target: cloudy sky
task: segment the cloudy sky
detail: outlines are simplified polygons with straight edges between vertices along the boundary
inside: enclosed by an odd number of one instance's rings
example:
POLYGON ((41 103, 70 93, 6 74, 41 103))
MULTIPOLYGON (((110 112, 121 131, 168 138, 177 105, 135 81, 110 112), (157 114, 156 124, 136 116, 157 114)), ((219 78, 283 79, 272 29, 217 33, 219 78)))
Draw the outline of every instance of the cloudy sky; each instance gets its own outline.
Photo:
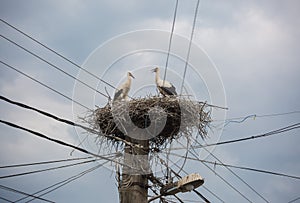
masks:
MULTIPOLYGON (((299 88, 300 18, 299 13, 300 1, 294 0, 236 1, 201 0, 196 22, 189 68, 186 75, 185 86, 187 94, 191 94, 198 100, 211 102, 216 105, 227 105, 226 118, 238 118, 256 114, 256 118, 251 117, 241 123, 230 122, 223 128, 224 111, 214 109, 214 120, 207 143, 241 138, 259 134, 300 122, 299 88), (288 114, 272 116, 262 116, 292 112, 288 114)), ((154 76, 148 71, 156 65, 164 67, 169 33, 171 29, 175 4, 175 0, 158 1, 118 0, 85 1, 81 0, 47 0, 43 1, 33 0, 22 1, 12 0, 0 0, 1 18, 95 74, 115 87, 123 81, 127 69, 136 75, 130 96, 143 96, 155 93, 154 76)), ((111 96, 114 90, 106 86, 98 80, 87 75, 71 64, 37 44, 1 22, 1 60, 92 109, 96 106, 106 105, 107 99, 31 55, 6 40, 3 36, 23 46, 71 75, 78 78, 101 92, 105 92, 105 87, 111 96)), ((216 165, 213 172, 200 162, 189 160, 184 168, 187 173, 197 172, 205 178, 205 186, 225 202, 248 202, 245 198, 219 178, 217 173, 248 199, 254 202, 288 202, 299 197, 300 180, 236 169, 231 169, 256 191, 261 197, 225 168, 216 165)), ((224 163, 299 176, 300 167, 299 130, 295 130, 268 137, 220 146, 208 149, 224 163)), ((22 102, 64 118, 77 121, 79 116, 83 116, 86 110, 54 92, 21 75, 1 63, 0 86, 1 95, 16 101, 22 102)), ((36 137, 31 134, 1 124, 0 160, 1 166, 72 158, 86 155, 67 148, 36 137)), ((113 165, 108 164, 43 197, 56 202, 118 202, 118 193, 114 174, 111 170, 113 165)), ((34 113, 1 101, 1 119, 41 132, 51 137, 77 145, 84 136, 79 130, 34 113)), ((177 15, 167 78, 180 90, 189 37, 191 33, 196 0, 179 0, 177 15)), ((23 176, 0 179, 0 185, 10 187, 28 193, 32 193, 84 171, 97 165, 97 163, 88 163, 72 167, 23 176)), ((20 167, 18 168, 0 169, 0 176, 40 169, 41 167, 20 167)), ((12 201, 24 197, 0 188, 0 197, 12 201)), ((179 195, 185 202, 202 201, 193 192, 179 195)), ((221 202, 204 188, 198 188, 200 192, 212 202, 221 202)), ((94 152, 98 150, 90 137, 82 146, 94 152)), ((217 161, 211 156, 202 156, 208 160, 217 161)), ((113 153, 107 149, 100 152, 103 154, 113 153)), ((48 168, 59 165, 55 164, 44 166, 48 168)), ((171 167, 178 171, 176 165, 171 167)), ((60 164, 65 165, 73 162, 60 164)))

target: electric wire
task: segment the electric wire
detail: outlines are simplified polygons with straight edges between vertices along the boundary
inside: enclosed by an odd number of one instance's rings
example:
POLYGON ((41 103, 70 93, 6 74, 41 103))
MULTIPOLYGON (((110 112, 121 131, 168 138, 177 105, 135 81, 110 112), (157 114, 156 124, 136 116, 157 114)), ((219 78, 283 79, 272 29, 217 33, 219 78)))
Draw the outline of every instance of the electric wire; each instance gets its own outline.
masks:
POLYGON ((9 202, 13 203, 13 201, 12 201, 0 196, 0 199, 5 201, 8 202, 9 202))
MULTIPOLYGON (((133 170, 140 171, 140 169, 136 168, 133 167, 127 164, 123 163, 119 161, 113 160, 102 155, 96 154, 84 149, 77 146, 72 145, 63 141, 49 137, 43 134, 24 127, 18 125, 7 121, 1 120, 0 119, 0 123, 2 123, 14 128, 22 130, 30 133, 36 136, 50 141, 60 145, 72 148, 79 151, 96 157, 102 159, 110 161, 130 168, 133 170)), ((122 156, 122 153, 118 152, 116 153, 116 157, 118 157, 122 156)))
MULTIPOLYGON (((20 102, 14 101, 5 97, 1 95, 0 94, 0 99, 11 104, 27 109, 32 110, 43 115, 51 118, 58 121, 75 127, 79 127, 87 131, 95 134, 99 134, 99 132, 95 130, 90 128, 74 122, 63 118, 61 118, 48 112, 44 111, 28 105, 20 102)), ((114 136, 109 135, 105 135, 103 136, 110 137, 119 141, 121 141, 131 146, 141 148, 141 147, 142 146, 133 144, 125 140, 114 136)))
MULTIPOLYGON (((174 12, 173 21, 170 35, 169 40, 169 42, 167 56, 165 68, 163 80, 164 83, 166 78, 167 72, 167 71, 169 59, 171 47, 173 35, 175 24, 177 12, 178 6, 178 0, 176 0, 176 2, 174 12)), ((163 85, 164 87, 164 84, 163 85)))
MULTIPOLYGON (((164 197, 162 197, 162 196, 157 193, 159 192, 155 192, 157 191, 152 187, 149 187, 152 192, 157 196, 161 196, 157 198, 160 198, 160 201, 163 202, 165 201, 164 197)), ((148 200, 148 203, 152 201, 150 200, 151 198, 148 200)), ((154 197, 153 196, 153 198, 154 198, 154 197)))
MULTIPOLYGON (((249 202, 250 202, 252 201, 248 198, 237 189, 225 179, 211 168, 212 167, 209 167, 206 163, 202 162, 203 165, 205 166, 217 176, 225 183, 231 188, 235 191, 242 197, 249 202)), ((197 155, 196 155, 190 150, 189 150, 192 155, 196 158, 198 158, 197 155)), ((184 147, 181 143, 178 144, 180 144, 184 147)))
MULTIPOLYGON (((182 178, 180 175, 167 165, 167 163, 157 155, 156 155, 162 164, 165 165, 166 168, 169 168, 170 171, 175 174, 178 178, 182 178)), ((204 196, 194 189, 193 191, 200 197, 207 202, 209 202, 204 196)), ((172 164, 173 164, 179 169, 182 167, 178 166, 178 164, 170 160, 172 164)), ((183 169, 180 171, 182 171, 187 175, 189 174, 183 169)))
POLYGON ((226 121, 224 127, 230 124, 231 123, 242 123, 250 118, 256 119, 256 118, 273 117, 287 115, 300 113, 300 111, 297 110, 297 111, 286 112, 282 113, 267 114, 261 115, 253 114, 243 117, 239 117, 226 119, 223 121, 226 121))
MULTIPOLYGON (((41 133, 28 129, 10 122, 2 120, 0 120, 1 123, 5 124, 14 128, 16 128, 30 133, 34 135, 50 141, 60 145, 72 148, 84 153, 100 158, 106 160, 121 164, 127 166, 127 165, 117 161, 111 159, 101 155, 96 154, 84 149, 70 144, 60 140, 49 137, 41 133)), ((117 153, 116 157, 117 156, 121 156, 122 155, 121 153, 117 153)))
POLYGON ((246 116, 240 117, 234 117, 223 120, 221 121, 230 121, 235 120, 239 120, 243 119, 242 120, 249 118, 257 118, 272 117, 281 116, 293 114, 297 114, 300 113, 300 110, 296 110, 294 111, 285 112, 279 113, 265 114, 259 115, 261 114, 251 114, 246 116))
POLYGON ((261 115, 257 114, 252 114, 242 117, 234 117, 222 120, 214 120, 211 122, 221 122, 220 126, 224 124, 224 128, 225 127, 231 123, 242 123, 251 118, 254 120, 257 118, 275 117, 279 116, 283 116, 287 115, 296 114, 300 113, 300 110, 297 110, 293 111, 280 113, 264 114, 261 115))
POLYGON ((11 174, 2 176, 0 176, 0 179, 10 178, 15 177, 27 175, 49 171, 65 168, 75 166, 84 164, 94 162, 98 160, 96 159, 92 160, 91 160, 75 163, 69 164, 61 166, 59 166, 43 169, 36 170, 25 172, 15 174, 11 174))
MULTIPOLYGON (((249 140, 254 139, 265 137, 278 134, 296 129, 300 128, 300 123, 296 123, 282 128, 271 131, 266 133, 250 136, 243 138, 236 139, 225 141, 208 144, 201 145, 193 145, 193 148, 203 148, 212 146, 228 144, 233 143, 245 141, 249 140)), ((183 147, 178 147, 170 149, 172 150, 177 150, 186 149, 186 147, 184 145, 183 147)))
MULTIPOLYGON (((256 190, 243 179, 232 170, 228 167, 224 165, 227 170, 229 171, 237 178, 242 182, 251 190, 266 202, 269 203, 269 201, 264 197, 256 190)), ((204 149, 205 151, 209 153, 212 157, 222 164, 224 163, 217 157, 215 155, 205 148, 204 149)), ((193 140, 201 146, 201 145, 197 139, 193 139, 192 137, 193 140)), ((194 151, 196 153, 193 147, 192 148, 194 151)))
MULTIPOLYGON (((200 200, 195 200, 183 199, 183 202, 185 203, 189 203, 189 202, 194 203, 206 203, 202 201, 200 202, 198 201, 200 200)), ((169 200, 176 200, 173 198, 169 198, 169 200)))
MULTIPOLYGON (((151 175, 149 175, 148 178, 153 184, 157 184, 161 187, 165 186, 164 185, 160 180, 153 176, 153 174, 151 175)), ((163 196, 161 193, 160 195, 151 198, 147 201, 150 202, 154 200, 163 196)), ((173 194, 173 195, 179 202, 184 203, 176 194, 173 194)))
POLYGON ((211 107, 225 110, 230 110, 228 109, 230 108, 221 106, 210 104, 209 104, 206 102, 197 102, 200 104, 204 104, 202 105, 211 107))
MULTIPOLYGON (((1 19, 1 21, 2 21, 2 20, 1 19)), ((105 94, 105 96, 106 96, 106 95, 105 94)))
POLYGON ((200 2, 200 0, 197 0, 197 2, 195 10, 193 22, 191 34, 189 42, 188 50, 185 64, 183 77, 181 85, 180 95, 182 95, 183 88, 186 74, 187 69, 188 65, 188 63, 190 55, 191 47, 194 33, 195 27, 198 11, 199 6, 200 2))
MULTIPOLYGON (((197 7, 198 9, 198 4, 197 7)), ((198 2, 199 2, 199 1, 198 0, 198 2)), ((188 55, 189 55, 189 54, 188 53, 188 55)), ((188 60, 187 59, 187 61, 188 61, 188 60)), ((105 94, 105 96, 106 96, 106 95, 105 94)))
MULTIPOLYGON (((242 197, 249 202, 253 202, 252 201, 237 189, 230 183, 224 178, 210 167, 205 163, 203 162, 202 161, 203 165, 204 165, 213 173, 217 176, 225 183, 231 188, 235 191, 242 197)), ((194 153, 190 151, 191 154, 197 158, 197 157, 194 153)))
MULTIPOLYGON (((277 132, 277 133, 282 131, 283 130, 288 130, 286 126, 285 128, 274 131, 272 131, 272 133, 277 132)), ((296 126, 294 125, 290 126, 292 127, 296 126)), ((193 153, 192 154, 195 156, 193 153)), ((197 156, 196 158, 198 158, 197 156)), ((184 157, 183 156, 183 158, 184 158, 184 157)), ((206 164, 205 163, 205 165, 206 165, 206 164)), ((220 176, 220 178, 221 178, 221 177, 220 176)), ((244 181, 243 180, 243 182, 244 182, 244 181)))
MULTIPOLYGON (((172 200, 172 199, 169 198, 166 202, 167 203, 177 203, 177 202, 172 200)), ((182 202, 184 203, 183 200, 182 202)))
POLYGON ((62 122, 69 125, 80 127, 87 129, 87 127, 83 126, 79 125, 81 124, 76 124, 75 122, 62 118, 61 118, 50 113, 36 108, 25 104, 20 102, 14 101, 5 97, 1 95, 0 94, 0 99, 6 102, 17 106, 23 108, 34 111, 38 113, 51 118, 60 122, 62 122))
MULTIPOLYGON (((95 170, 101 167, 105 164, 109 162, 108 161, 104 161, 106 162, 97 165, 76 175, 75 175, 64 180, 47 187, 34 193, 33 195, 36 195, 39 197, 43 196, 52 192, 70 183, 95 170), (43 194, 37 195, 40 193, 42 193, 43 194), (48 191, 46 192, 43 191, 48 191), (41 192, 45 192, 43 193, 41 192), (50 189, 52 190, 49 190, 50 189)), ((15 202, 15 203, 25 199, 30 197, 28 196, 26 197, 25 197, 16 201, 15 202)), ((26 202, 27 203, 33 201, 35 198, 32 199, 26 202)))
POLYGON ((201 186, 206 190, 206 191, 212 195, 217 199, 222 202, 225 203, 221 198, 209 189, 204 185, 201 186))
POLYGON ((278 134, 289 131, 300 128, 300 123, 296 123, 282 128, 265 133, 256 135, 243 138, 242 138, 231 140, 219 142, 208 144, 202 145, 198 145, 192 147, 196 148, 203 148, 212 146, 228 144, 245 141, 269 136, 278 134))
MULTIPOLYGON (((220 198, 220 197, 210 190, 204 185, 200 186, 203 188, 211 194, 216 198, 222 202, 226 202, 224 200, 220 198)), ((172 161, 172 162, 178 169, 180 166, 178 164, 172 161)), ((180 175, 178 174, 174 171, 174 170, 172 172, 178 177, 182 177, 177 175, 180 175)), ((187 176, 188 174, 185 170, 182 170, 187 176)), ((198 192, 195 188, 193 191, 193 192, 197 191, 198 192)), ((197 195, 199 194, 197 193, 196 193, 197 195)), ((200 196, 201 198, 203 197, 201 196, 200 196)), ((208 199, 207 201, 209 202, 208 199)))
POLYGON ((88 84, 75 77, 62 69, 50 62, 38 55, 34 53, 28 49, 24 47, 10 39, 0 34, 1 37, 11 43, 23 50, 35 57, 47 64, 59 71, 73 79, 79 82, 85 86, 93 90, 103 96, 107 98, 109 98, 110 97, 101 92, 96 89, 88 84))
MULTIPOLYGON (((153 188, 149 188, 156 194, 157 194, 157 196, 155 196, 151 197, 148 201, 148 203, 153 201, 159 198, 162 199, 164 199, 164 200, 167 199, 168 197, 163 198, 163 194, 158 195, 159 194, 154 191, 156 190, 153 190, 153 188)), ((180 203, 184 203, 184 201, 179 198, 176 194, 172 194, 172 196, 174 196, 180 203)))
POLYGON ((26 193, 22 191, 18 190, 2 185, 0 185, 0 189, 6 190, 12 192, 24 195, 28 195, 29 196, 34 197, 42 201, 54 203, 54 202, 43 198, 37 197, 36 197, 33 195, 26 193))
POLYGON ((0 21, 12 28, 23 35, 40 45, 58 56, 65 60, 73 65, 86 73, 102 82, 107 85, 116 90, 118 90, 116 87, 107 82, 96 75, 87 70, 70 59, 58 52, 46 45, 42 43, 28 34, 14 26, 6 21, 2 19, 0 19, 0 21))
POLYGON ((285 115, 294 114, 300 113, 300 110, 298 110, 294 111, 280 113, 269 114, 257 115, 255 113, 255 117, 259 118, 268 117, 281 116, 285 115))
POLYGON ((230 120, 225 123, 224 127, 225 127, 231 123, 242 123, 248 119, 253 117, 255 120, 256 116, 255 114, 253 115, 249 115, 245 117, 241 120, 236 121, 238 120, 230 120))
POLYGON ((181 203, 185 203, 180 199, 182 198, 179 198, 176 194, 172 195, 181 203))
POLYGON ((198 191, 195 189, 193 189, 193 193, 194 191, 200 198, 201 196, 201 200, 202 199, 206 202, 204 203, 209 203, 211 202, 198 191))
POLYGON ((29 75, 8 64, 2 61, 0 61, 0 63, 1 63, 7 67, 11 69, 28 78, 31 80, 32 80, 43 86, 48 89, 71 101, 88 110, 92 110, 90 108, 73 99, 68 96, 65 95, 51 87, 41 82, 29 75))
MULTIPOLYGON (((170 168, 167 163, 156 154, 156 156, 165 167, 169 169, 169 170, 175 174, 179 175, 179 174, 170 168)), ((200 186, 202 187, 215 197, 222 202, 224 202, 221 198, 214 193, 206 187, 204 185, 200 186)), ((158 183, 156 182, 160 183, 161 188, 164 185, 156 178, 152 176, 149 176, 152 178, 148 178, 154 183, 158 183), (156 180, 153 182, 153 177, 156 180)), ((178 164, 173 161, 170 160, 170 162, 174 165, 179 169, 181 168, 178 164)), ((187 175, 189 174, 183 169, 182 172, 183 172, 187 175)), ((198 195, 197 192, 196 194, 198 195)), ((193 192, 195 192, 194 190, 193 192)))
MULTIPOLYGON (((206 164, 204 163, 203 163, 205 166, 217 176, 232 189, 235 191, 242 197, 249 202, 253 202, 250 200, 243 194, 231 184, 229 182, 216 172, 210 167, 206 164)), ((177 164, 173 162, 175 165, 177 164)))
POLYGON ((298 201, 296 200, 300 200, 300 197, 298 197, 294 199, 287 202, 288 203, 292 203, 298 201))
MULTIPOLYGON (((214 165, 225 166, 233 168, 245 170, 262 173, 266 174, 273 175, 290 178, 295 179, 300 179, 300 176, 289 175, 287 174, 276 172, 259 169, 247 167, 242 166, 238 166, 234 165, 221 163, 213 161, 208 161, 203 159, 199 159, 187 156, 186 158, 190 160, 203 162, 208 163, 214 165)), ((185 158, 185 156, 179 155, 180 154, 170 153, 171 155, 183 158, 185 158)))
POLYGON ((89 159, 94 158, 90 156, 90 157, 77 158, 65 159, 60 160, 44 161, 40 162, 26 163, 20 164, 8 165, 0 166, 0 169, 11 168, 24 167, 36 165, 52 164, 55 163, 66 162, 78 160, 89 159))
MULTIPOLYGON (((165 167, 169 168, 169 169, 176 177, 180 179, 181 178, 183 177, 180 175, 166 164, 166 162, 157 155, 156 155, 162 164, 166 166, 165 167)), ((203 200, 208 203, 211 202, 207 199, 200 193, 195 189, 193 189, 193 193, 194 192, 203 200)), ((178 166, 178 164, 171 160, 169 161, 173 164, 179 169, 182 167, 178 166)), ((187 175, 189 174, 183 169, 182 168, 182 172, 183 172, 187 175)))
MULTIPOLYGON (((184 167, 186 163, 186 160, 188 159, 184 158, 184 161, 181 167, 178 171, 177 173, 180 174, 181 171, 184 167)), ((189 150, 188 151, 189 144, 189 140, 187 140, 187 144, 186 148, 185 157, 187 157, 189 150)), ((168 155, 170 152, 170 148, 168 151, 167 158, 167 162, 169 160, 168 155)))

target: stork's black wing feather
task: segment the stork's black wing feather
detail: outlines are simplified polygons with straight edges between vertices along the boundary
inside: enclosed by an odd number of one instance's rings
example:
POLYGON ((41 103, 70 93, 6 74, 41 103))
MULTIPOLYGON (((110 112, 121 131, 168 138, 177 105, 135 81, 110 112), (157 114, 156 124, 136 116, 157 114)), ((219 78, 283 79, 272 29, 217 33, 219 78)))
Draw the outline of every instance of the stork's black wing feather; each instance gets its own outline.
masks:
POLYGON ((117 90, 115 93, 113 101, 117 100, 119 98, 123 91, 123 89, 119 89, 121 90, 117 90))
POLYGON ((167 95, 177 95, 176 89, 173 85, 170 87, 164 87, 160 86, 159 88, 161 88, 163 92, 164 91, 167 95))

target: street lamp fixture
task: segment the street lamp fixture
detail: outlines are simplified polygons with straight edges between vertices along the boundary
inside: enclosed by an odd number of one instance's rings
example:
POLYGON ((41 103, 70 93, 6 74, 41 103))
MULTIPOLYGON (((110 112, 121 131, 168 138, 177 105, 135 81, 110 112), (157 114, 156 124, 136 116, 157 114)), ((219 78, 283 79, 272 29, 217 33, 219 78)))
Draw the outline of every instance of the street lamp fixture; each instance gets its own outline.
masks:
POLYGON ((198 174, 197 173, 193 173, 180 179, 180 180, 173 183, 166 184, 166 185, 162 187, 160 191, 160 195, 153 197, 147 201, 150 202, 154 200, 163 196, 174 195, 180 192, 182 192, 183 193, 192 191, 192 190, 197 188, 203 184, 204 183, 204 179, 198 174))

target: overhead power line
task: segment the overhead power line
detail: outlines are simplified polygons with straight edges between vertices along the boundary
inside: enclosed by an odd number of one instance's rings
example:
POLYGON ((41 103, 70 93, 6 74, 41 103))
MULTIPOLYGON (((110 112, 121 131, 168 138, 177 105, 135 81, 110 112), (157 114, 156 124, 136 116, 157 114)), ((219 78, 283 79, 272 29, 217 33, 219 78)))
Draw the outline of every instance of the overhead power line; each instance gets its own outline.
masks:
MULTIPOLYGON (((242 182, 251 190, 266 202, 269 203, 269 201, 264 197, 256 190, 242 178, 232 170, 229 167, 225 166, 226 169, 230 172, 237 178, 242 182)), ((222 163, 222 161, 211 152, 205 148, 202 148, 207 152, 215 159, 219 162, 222 163)), ((201 145, 198 140, 192 138, 193 140, 201 146, 201 145)), ((194 149, 192 146, 193 151, 194 150, 195 154, 196 154, 196 153, 194 149)))
POLYGON ((8 175, 0 176, 0 179, 10 178, 15 177, 27 175, 48 171, 60 169, 70 167, 83 164, 89 163, 97 161, 97 159, 92 159, 94 160, 90 160, 76 163, 60 166, 54 167, 43 169, 31 171, 8 175))
POLYGON ((38 165, 50 164, 64 162, 75 161, 79 160, 88 159, 95 158, 91 156, 89 157, 78 158, 64 159, 60 160, 46 161, 30 163, 16 164, 12 165, 8 165, 0 166, 0 169, 10 168, 25 167, 29 166, 38 165))
MULTIPOLYGON (((219 142, 209 144, 199 145, 194 145, 193 148, 201 148, 213 146, 227 144, 238 142, 245 141, 253 139, 265 137, 273 135, 278 134, 289 131, 300 128, 300 123, 298 123, 285 127, 275 130, 265 133, 252 136, 250 136, 243 138, 231 140, 219 142)), ((170 149, 172 150, 177 150, 186 149, 186 147, 184 145, 183 147, 178 147, 170 149)))
POLYGON ((248 115, 244 117, 229 118, 221 121, 225 121, 225 123, 224 127, 230 124, 231 123, 242 123, 251 118, 255 119, 257 118, 274 117, 288 115, 292 114, 296 114, 300 113, 300 111, 296 110, 298 111, 293 111, 281 113, 267 114, 260 115, 254 114, 248 115))
MULTIPOLYGON (((226 180, 220 175, 217 173, 210 167, 204 162, 202 162, 203 164, 204 165, 216 175, 225 183, 231 188, 234 190, 246 200, 249 202, 251 202, 251 200, 243 194, 236 188, 226 180)), ((252 190, 267 202, 269 202, 264 198, 253 188, 241 178, 231 170, 229 168, 228 170, 232 173, 244 183, 252 190)), ((195 153, 193 153, 189 148, 189 151, 198 161, 199 159, 195 153)), ((221 162, 217 157, 212 154, 211 155, 213 156, 219 161, 221 162)), ((187 159, 187 157, 183 156, 180 157, 187 159)), ((183 147, 185 146, 180 143, 178 144, 182 145, 183 147)), ((193 149, 194 151, 194 146, 191 146, 193 149)), ((173 154, 172 152, 171 154, 173 154)))
POLYGON ((175 24, 177 12, 178 6, 178 0, 176 0, 175 8, 174 10, 174 14, 172 26, 170 35, 168 49, 166 62, 164 75, 163 79, 164 83, 166 78, 167 72, 168 64, 170 53, 172 41, 173 35, 175 24))
MULTIPOLYGON (((214 165, 225 166, 238 169, 246 170, 255 172, 264 173, 266 174, 279 176, 291 178, 296 179, 300 179, 300 177, 299 176, 295 176, 282 173, 276 172, 265 170, 258 169, 249 167, 239 166, 228 164, 211 161, 208 161, 203 159, 199 159, 187 156, 186 158, 190 160, 198 161, 208 163, 214 165)), ((171 155, 183 158, 185 158, 184 156, 173 153, 170 153, 171 155)))
POLYGON ((11 43, 23 50, 35 57, 47 64, 59 71, 73 79, 79 82, 90 89, 91 89, 103 96, 107 98, 109 98, 110 97, 106 95, 93 87, 77 78, 65 71, 59 67, 50 62, 38 55, 34 53, 28 49, 24 47, 10 39, 0 34, 1 37, 11 43))
MULTIPOLYGON (((119 164, 127 166, 127 165, 124 164, 115 160, 113 160, 104 156, 96 154, 82 148, 72 145, 60 140, 49 137, 41 133, 25 128, 10 122, 2 120, 0 120, 0 122, 7 125, 30 133, 34 135, 50 141, 60 145, 72 148, 84 153, 95 156, 96 157, 106 160, 118 163, 119 164)), ((117 156, 121 156, 121 152, 120 154, 116 155, 117 156)))
MULTIPOLYGON (((105 164, 109 162, 108 161, 104 161, 106 162, 97 165, 78 174, 70 177, 64 180, 47 187, 32 194, 33 195, 40 197, 41 197, 54 191, 70 183, 95 170, 99 168, 105 164), (43 193, 41 195, 39 193, 43 193), (47 191, 45 192, 43 191, 47 191)), ((15 203, 23 200, 30 197, 31 196, 27 196, 15 201, 15 203)), ((32 199, 26 202, 26 203, 30 202, 36 199, 34 198, 32 199)))
MULTIPOLYGON (((235 191, 242 197, 249 202, 250 202, 252 201, 248 198, 235 187, 224 178, 216 172, 210 167, 206 164, 207 163, 202 162, 204 166, 205 166, 217 176, 232 189, 235 191)), ((191 154, 196 158, 198 158, 197 155, 196 155, 189 149, 188 149, 191 154)), ((186 147, 183 144, 179 143, 182 147, 186 147)), ((173 164, 178 166, 177 164, 173 162, 173 164)))
MULTIPOLYGON (((206 203, 203 201, 195 200, 187 199, 185 199, 181 200, 185 203, 206 203)), ((168 198, 168 201, 171 201, 175 203, 176 203, 175 198, 168 198), (172 201, 173 199, 175 201, 172 201)))
POLYGON ((298 197, 294 199, 287 202, 288 203, 292 203, 298 201, 296 200, 300 200, 300 197, 298 197))
POLYGON ((188 63, 190 56, 191 47, 194 33, 196 22, 197 17, 198 13, 199 3, 200 5, 200 0, 197 0, 193 22, 191 34, 190 38, 189 43, 188 49, 187 56, 184 69, 183 77, 181 86, 180 95, 182 95, 183 88, 186 74, 187 69, 188 65, 188 63))
POLYGON ((231 123, 242 123, 248 119, 253 117, 255 120, 256 115, 249 115, 240 120, 230 120, 225 123, 224 127, 231 123))
MULTIPOLYGON (((219 174, 217 173, 210 167, 205 163, 203 161, 203 165, 204 165, 213 173, 217 176, 225 183, 231 188, 235 191, 242 197, 249 202, 253 202, 241 192, 235 187, 230 183, 223 177, 219 174)), ((190 151, 192 155, 193 154, 195 157, 196 155, 190 151)))
POLYGON ((9 202, 13 203, 13 201, 12 201, 0 196, 0 199, 5 201, 8 202, 9 202))
MULTIPOLYGON (((163 165, 165 165, 165 167, 169 169, 178 179, 180 179, 183 177, 167 165, 167 163, 157 155, 158 158, 163 165)), ((200 193, 195 189, 192 190, 192 191, 203 200, 208 203, 211 202, 206 198, 200 193)), ((171 160, 169 160, 170 162, 180 169, 181 167, 176 163, 171 160)), ((183 169, 181 171, 185 173, 187 175, 189 174, 183 169)))
MULTIPOLYGON (((229 118, 221 121, 227 121, 231 122, 235 120, 244 120, 250 118, 257 118, 272 117, 281 116, 293 114, 297 114, 300 113, 300 110, 294 110, 296 111, 292 111, 280 113, 265 114, 259 115, 261 114, 253 114, 242 117, 237 117, 229 118)), ((236 121, 239 122, 241 121, 236 121)))
POLYGON ((87 70, 76 63, 74 62, 70 59, 60 53, 59 53, 53 49, 42 43, 33 37, 21 30, 6 21, 2 19, 0 19, 0 21, 12 28, 23 35, 40 45, 58 56, 75 66, 81 70, 85 72, 91 76, 97 79, 114 89, 117 90, 117 88, 112 85, 99 77, 96 75, 87 70))
POLYGON ((204 185, 202 185, 203 188, 217 199, 221 202, 225 203, 224 200, 223 200, 217 195, 209 189, 204 185))
POLYGON ((293 111, 281 113, 268 114, 258 115, 255 114, 255 117, 259 118, 268 117, 280 116, 292 114, 296 114, 300 113, 300 112, 298 109, 297 111, 293 111))
MULTIPOLYGON (((51 118, 58 121, 75 127, 79 127, 92 133, 98 134, 99 132, 95 130, 82 125, 66 119, 62 118, 59 117, 50 113, 22 103, 15 101, 9 99, 5 97, 0 95, 0 99, 7 102, 20 107, 27 109, 32 110, 39 113, 43 115, 51 118)), ((122 142, 131 146, 138 147, 138 148, 141 146, 133 144, 123 139, 113 136, 109 135, 105 135, 106 137, 110 137, 114 139, 122 142)))
POLYGON ((55 202, 45 199, 44 198, 36 197, 33 195, 26 193, 22 191, 18 190, 2 185, 0 185, 0 189, 1 189, 9 191, 20 194, 25 195, 32 197, 33 197, 42 201, 53 203, 55 203, 55 202))
POLYGON ((251 136, 243 138, 231 140, 219 142, 210 144, 202 145, 192 146, 195 148, 202 148, 212 146, 228 144, 233 143, 240 142, 253 139, 265 137, 273 135, 278 134, 289 131, 300 128, 300 123, 295 123, 297 124, 290 125, 279 129, 262 134, 257 135, 253 136, 251 136))
MULTIPOLYGON (((148 179, 154 184, 158 184, 158 186, 163 187, 164 185, 161 180, 157 178, 152 174, 152 175, 149 175, 148 179)), ((167 197, 162 198, 163 196, 162 194, 158 195, 158 193, 151 187, 150 187, 153 192, 158 196, 154 197, 153 197, 148 200, 148 202, 150 202, 158 198, 159 198, 163 199, 167 197)), ((185 203, 175 194, 172 195, 181 203, 185 203)))
POLYGON ((33 107, 25 104, 23 103, 17 102, 9 99, 1 95, 0 94, 0 99, 7 102, 20 107, 27 109, 32 110, 39 113, 43 115, 51 118, 60 122, 62 122, 69 125, 74 126, 80 127, 87 130, 87 129, 90 130, 89 128, 76 123, 72 121, 66 120, 68 119, 59 118, 59 117, 45 111, 43 111, 39 109, 33 107))
POLYGON ((0 63, 1 63, 7 67, 11 69, 28 78, 31 80, 32 80, 45 87, 50 90, 71 101, 88 110, 92 110, 90 108, 73 99, 68 96, 67 96, 51 87, 43 83, 29 75, 8 64, 2 61, 0 61, 0 63))
MULTIPOLYGON (((249 202, 251 202, 251 200, 250 200, 235 187, 224 178, 219 174, 215 172, 212 168, 207 165, 208 164, 203 163, 205 166, 217 176, 232 189, 235 191, 242 197, 249 202)), ((173 164, 179 168, 179 167, 176 163, 172 161, 173 164)), ((187 175, 188 173, 183 170, 181 171, 185 172, 187 175)), ((223 202, 226 202, 222 200, 220 200, 223 202)))
MULTIPOLYGON (((77 146, 72 145, 63 141, 49 137, 43 134, 21 126, 15 124, 7 121, 1 120, 0 119, 0 123, 2 123, 15 128, 20 129, 24 131, 28 132, 38 137, 40 137, 42 138, 63 146, 69 147, 79 151, 96 157, 102 159, 106 160, 119 164, 123 166, 129 167, 133 170, 141 171, 139 170, 141 169, 135 168, 129 165, 113 159, 108 158, 102 155, 96 154, 84 149, 77 146)), ((116 158, 121 156, 123 155, 119 152, 120 153, 116 153, 116 158)))

